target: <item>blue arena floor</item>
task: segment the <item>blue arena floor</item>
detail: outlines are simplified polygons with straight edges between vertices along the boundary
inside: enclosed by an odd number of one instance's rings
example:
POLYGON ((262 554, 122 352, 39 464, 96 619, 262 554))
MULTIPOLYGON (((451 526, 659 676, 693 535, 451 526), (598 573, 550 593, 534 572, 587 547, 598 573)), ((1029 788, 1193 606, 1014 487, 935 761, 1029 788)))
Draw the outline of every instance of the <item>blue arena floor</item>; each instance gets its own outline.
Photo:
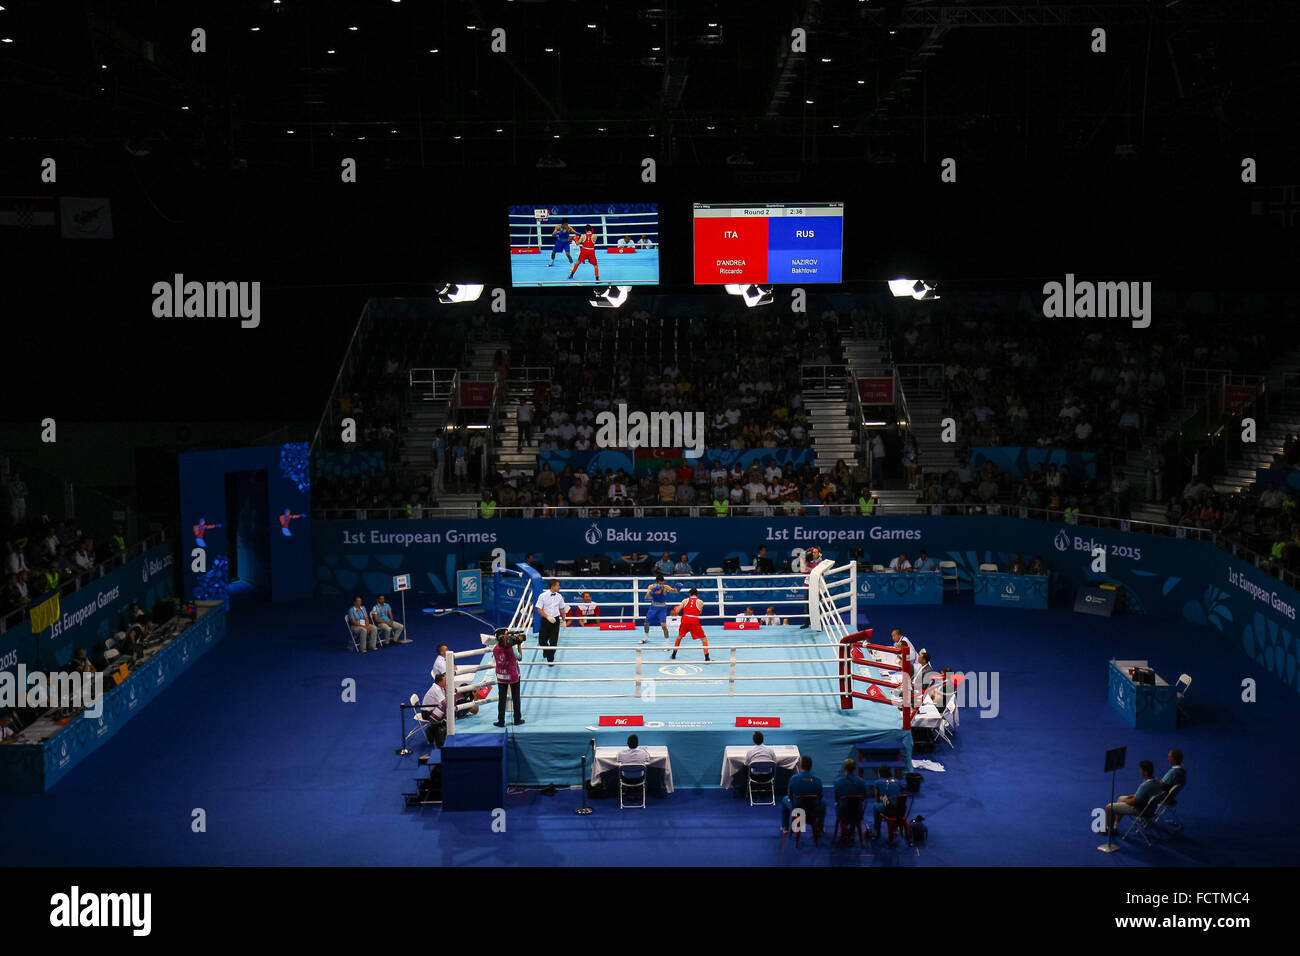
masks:
MULTIPOLYGON (((644 746, 668 745, 675 787, 717 786, 725 745, 746 742, 753 731, 736 731, 737 718, 779 716, 782 727, 765 732, 769 743, 796 743, 820 765, 829 765, 854 754, 856 741, 910 750, 910 734, 903 734, 900 712, 894 707, 858 700, 852 710, 840 710, 835 649, 821 632, 781 626, 750 630, 726 630, 719 626, 705 626, 713 660, 705 663, 701 642, 684 638, 675 661, 660 629, 632 631, 574 627, 563 628, 554 666, 547 665, 535 640, 525 643, 522 669, 524 726, 493 727, 497 712, 495 692, 477 715, 457 722, 457 733, 511 732, 514 745, 508 750, 510 782, 531 786, 577 779, 578 759, 594 736, 598 746, 624 746, 630 728, 597 728, 600 715, 639 715, 647 724, 636 732, 644 746), (636 651, 641 651, 641 696, 635 695, 636 651), (731 696, 731 647, 736 645, 735 696, 731 696), (819 696, 770 696, 778 694, 823 695, 819 696), (615 663, 577 665, 601 660, 615 663), (766 663, 788 660, 808 663, 766 663)), ((491 654, 484 654, 480 663, 491 664, 491 654)))
MULTIPOLYGON (((1288 824, 1296 781, 1289 749, 1297 694, 1210 630, 1139 617, 1095 618, 1056 609, 1045 612, 953 605, 877 609, 877 634, 899 626, 941 666, 1001 675, 997 715, 965 710, 954 750, 942 744, 933 756, 946 772, 926 772, 916 811, 926 816, 931 838, 920 850, 880 842, 864 852, 782 843, 774 808, 752 808, 712 785, 650 800, 648 809, 619 811, 616 801, 594 801, 595 813, 578 817, 579 790, 522 790, 506 795, 507 830, 493 833, 489 814, 405 808, 401 795, 422 772, 414 756, 399 757, 398 702, 425 689, 438 640, 465 650, 480 646, 475 622, 409 614, 415 643, 362 656, 349 652, 337 600, 275 606, 244 594, 234 602, 228 635, 110 741, 45 795, 0 796, 0 865, 261 865, 852 866, 1047 865, 1122 869, 1161 866, 1300 865, 1300 839, 1288 824), (1130 766, 1118 775, 1119 794, 1133 792, 1139 758, 1161 766, 1171 745, 1183 748, 1190 782, 1179 807, 1184 830, 1151 846, 1128 843, 1116 854, 1100 854, 1093 819, 1112 793, 1103 753, 1127 745, 1130 766), (1135 731, 1107 704, 1106 669, 1110 657, 1150 658, 1162 675, 1192 674, 1188 726, 1166 733, 1135 731), (1243 679, 1257 680, 1256 701, 1243 701, 1243 679), (198 808, 206 815, 206 833, 191 829, 198 808), (344 683, 355 680, 356 702, 344 702, 344 683)), ((838 768, 818 761, 813 768, 829 786, 838 768)))
MULTIPOLYGON (((589 263, 583 263, 570 280, 569 273, 578 259, 578 251, 572 251, 573 264, 562 254, 557 255, 552 266, 550 250, 546 249, 540 254, 511 254, 512 283, 516 286, 596 285, 595 271, 589 263)), ((653 285, 659 282, 659 249, 639 249, 630 254, 610 253, 603 249, 598 249, 596 256, 600 271, 599 283, 619 285, 653 285)))

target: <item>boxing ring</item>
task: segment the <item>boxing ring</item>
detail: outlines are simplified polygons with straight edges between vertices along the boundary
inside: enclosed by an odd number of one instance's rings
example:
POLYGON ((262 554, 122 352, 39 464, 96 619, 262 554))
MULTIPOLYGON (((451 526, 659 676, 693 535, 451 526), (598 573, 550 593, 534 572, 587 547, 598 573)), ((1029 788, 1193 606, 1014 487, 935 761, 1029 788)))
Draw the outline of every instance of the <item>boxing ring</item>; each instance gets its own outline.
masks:
POLYGON ((883 690, 881 700, 863 689, 898 681, 881 651, 861 651, 870 632, 857 630, 856 566, 821 563, 808 574, 671 576, 666 581, 680 592, 668 596, 670 609, 694 586, 705 603, 704 628, 712 660, 706 663, 701 642, 684 637, 675 660, 670 657, 678 626, 671 618, 668 643, 658 625, 644 633, 645 590, 654 577, 562 577, 560 592, 571 605, 586 591, 600 608, 599 625, 566 624, 561 630, 554 665, 548 665, 534 636, 534 604, 546 581, 523 565, 528 581, 509 626, 528 635, 520 663, 524 725, 497 728, 493 634, 482 634, 484 650, 449 654, 448 669, 459 689, 489 690, 476 716, 448 718, 448 733, 507 733, 508 782, 525 786, 577 783, 582 756, 595 746, 624 746, 628 733, 637 733, 643 746, 668 746, 676 787, 717 787, 726 745, 749 744, 754 727, 762 727, 768 744, 794 744, 814 759, 814 770, 829 780, 845 756, 856 756, 858 746, 898 751, 910 769, 911 737, 906 714, 883 690), (761 615, 771 605, 783 624, 739 628, 725 624, 748 605, 761 615), (851 683, 860 693, 845 693, 851 683))

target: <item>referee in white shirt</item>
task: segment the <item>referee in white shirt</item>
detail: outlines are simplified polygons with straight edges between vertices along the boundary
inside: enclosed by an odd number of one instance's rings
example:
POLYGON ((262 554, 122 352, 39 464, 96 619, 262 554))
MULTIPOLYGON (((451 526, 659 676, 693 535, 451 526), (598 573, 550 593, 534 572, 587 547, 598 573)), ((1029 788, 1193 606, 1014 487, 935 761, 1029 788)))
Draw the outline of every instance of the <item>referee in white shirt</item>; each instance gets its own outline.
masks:
MULTIPOLYGON (((539 631, 539 645, 544 648, 553 648, 558 645, 559 632, 569 607, 560 593, 558 579, 552 579, 549 584, 549 590, 540 595, 535 607, 542 616, 539 631)), ((550 666, 554 664, 554 650, 546 649, 542 653, 550 666)))
POLYGON ((617 764, 622 765, 640 765, 647 766, 651 764, 653 758, 646 748, 640 746, 638 736, 634 734, 627 739, 627 748, 617 753, 617 764))
POLYGON ((747 768, 755 762, 770 762, 775 765, 777 761, 777 755, 772 747, 764 743, 764 736, 761 731, 756 731, 752 737, 754 745, 746 751, 745 764, 747 768))

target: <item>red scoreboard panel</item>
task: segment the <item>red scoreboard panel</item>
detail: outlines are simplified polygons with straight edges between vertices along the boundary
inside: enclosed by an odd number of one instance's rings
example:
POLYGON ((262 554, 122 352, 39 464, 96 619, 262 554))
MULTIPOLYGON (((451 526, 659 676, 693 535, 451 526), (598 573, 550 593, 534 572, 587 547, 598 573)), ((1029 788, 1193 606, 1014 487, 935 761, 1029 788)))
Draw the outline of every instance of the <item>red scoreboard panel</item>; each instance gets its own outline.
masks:
POLYGON ((740 218, 729 215, 701 215, 698 206, 694 221, 694 280, 696 284, 760 283, 767 281, 769 233, 767 217, 740 218))

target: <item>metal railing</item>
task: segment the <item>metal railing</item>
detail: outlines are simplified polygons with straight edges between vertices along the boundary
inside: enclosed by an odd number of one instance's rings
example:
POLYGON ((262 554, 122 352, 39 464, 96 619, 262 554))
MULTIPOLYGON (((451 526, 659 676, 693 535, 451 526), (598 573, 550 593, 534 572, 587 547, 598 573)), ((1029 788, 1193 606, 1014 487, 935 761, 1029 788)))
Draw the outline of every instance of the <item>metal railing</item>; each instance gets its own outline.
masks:
POLYGON ((356 361, 370 323, 370 305, 369 300, 361 311, 332 386, 324 410, 311 440, 310 451, 315 451, 326 428, 334 425, 338 415, 338 403, 341 396, 345 373, 350 373, 356 361))
POLYGON ((817 390, 831 391, 846 388, 851 377, 849 368, 844 365, 801 365, 800 370, 802 391, 817 390))
POLYGON ((454 368, 411 368, 408 374, 408 386, 410 399, 434 403, 448 401, 458 390, 460 372, 454 368))
MULTIPOLYGON (((65 597, 89 585, 166 540, 166 533, 158 532, 126 548, 123 552, 108 558, 73 578, 60 584, 59 591, 61 597, 65 597)), ((52 595, 47 593, 36 596, 30 604, 7 613, 0 620, 0 634, 21 623, 28 615, 31 607, 41 603, 52 595)))

